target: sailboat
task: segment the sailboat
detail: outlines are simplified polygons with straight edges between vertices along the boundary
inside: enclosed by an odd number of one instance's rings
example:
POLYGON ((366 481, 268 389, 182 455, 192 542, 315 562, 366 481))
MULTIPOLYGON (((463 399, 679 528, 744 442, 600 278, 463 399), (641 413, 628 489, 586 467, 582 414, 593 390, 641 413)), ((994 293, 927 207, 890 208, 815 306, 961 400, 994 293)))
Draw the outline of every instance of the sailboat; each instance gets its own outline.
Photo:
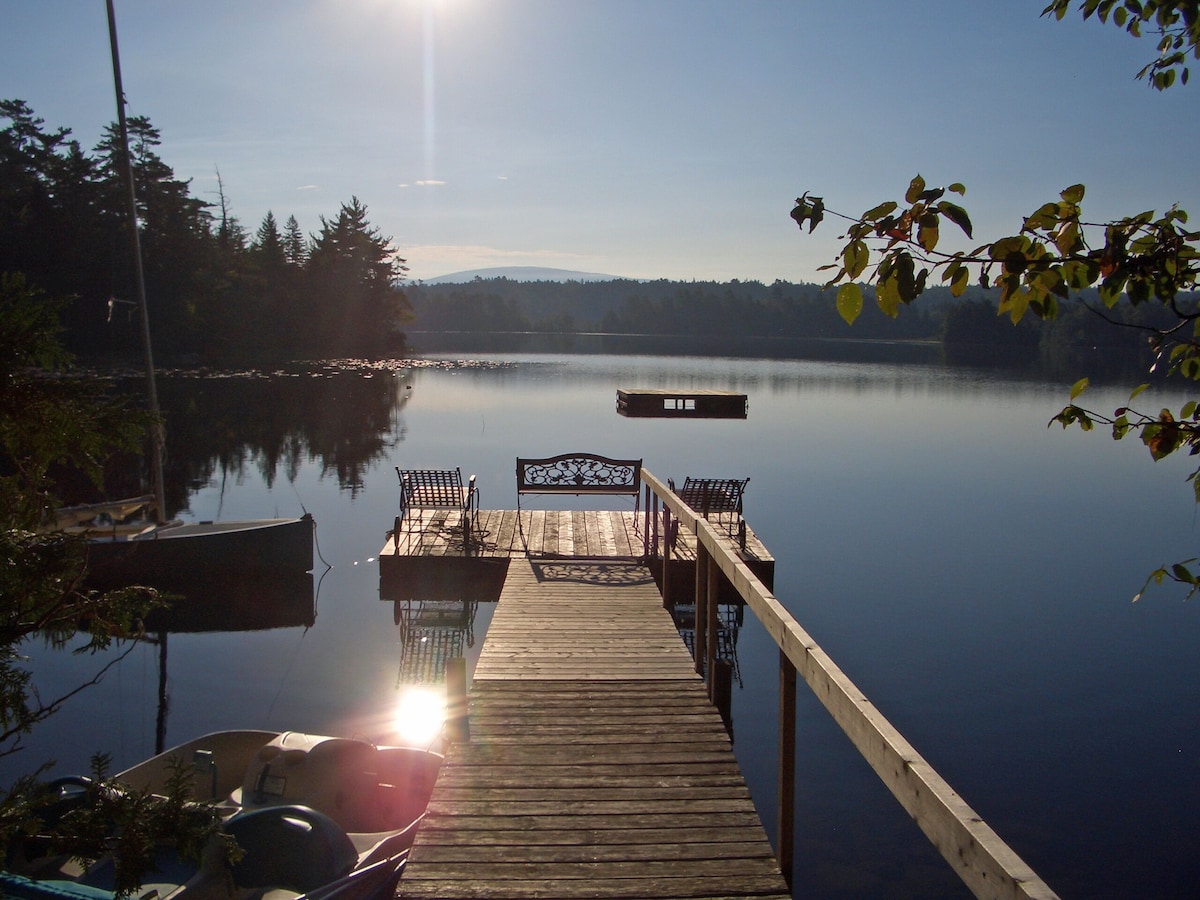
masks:
MULTIPOLYGON (((221 522, 197 522, 165 521, 165 492, 162 461, 164 438, 161 424, 152 428, 151 467, 155 483, 155 495, 91 507, 75 507, 57 512, 57 527, 86 534, 89 540, 89 581, 98 586, 137 582, 155 585, 155 580, 216 567, 228 572, 261 574, 276 571, 310 571, 313 567, 314 522, 312 516, 221 522), (145 510, 153 511, 153 520, 135 519, 129 517, 145 510)), ((160 417, 142 261, 134 171, 129 145, 113 0, 107 0, 107 9, 120 141, 124 154, 132 242, 150 411, 157 421, 160 417)))

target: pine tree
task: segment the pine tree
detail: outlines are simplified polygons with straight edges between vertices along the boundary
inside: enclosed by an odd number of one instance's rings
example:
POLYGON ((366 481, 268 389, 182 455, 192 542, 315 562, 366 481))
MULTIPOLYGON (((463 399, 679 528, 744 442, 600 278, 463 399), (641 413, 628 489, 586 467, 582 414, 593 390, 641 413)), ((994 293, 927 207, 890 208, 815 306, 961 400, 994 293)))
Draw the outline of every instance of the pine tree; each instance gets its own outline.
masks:
POLYGON ((308 252, 308 243, 294 215, 290 215, 286 221, 283 239, 283 250, 286 261, 292 266, 301 267, 307 262, 308 252))

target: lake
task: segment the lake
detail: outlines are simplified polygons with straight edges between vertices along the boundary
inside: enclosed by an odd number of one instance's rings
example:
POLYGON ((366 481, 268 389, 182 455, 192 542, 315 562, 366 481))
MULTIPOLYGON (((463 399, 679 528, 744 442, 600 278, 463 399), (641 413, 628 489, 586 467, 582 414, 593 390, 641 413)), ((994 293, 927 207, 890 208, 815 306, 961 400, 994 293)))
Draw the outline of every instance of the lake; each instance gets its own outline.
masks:
MULTIPOLYGON (((478 477, 483 507, 515 508, 514 458, 581 451, 640 458, 657 477, 749 477, 745 517, 777 560, 775 594, 840 666, 980 815, 1063 897, 1185 897, 1200 884, 1200 663, 1197 603, 1166 585, 1131 603, 1152 568, 1196 555, 1197 522, 1185 458, 1153 463, 1139 442, 1047 426, 1074 380, 941 364, 928 352, 902 348, 903 363, 876 346, 864 362, 840 351, 824 359, 626 355, 607 353, 445 353, 382 364, 341 362, 271 373, 172 373, 159 382, 168 421, 168 471, 182 519, 234 519, 313 513, 319 556, 310 594, 273 629, 217 631, 171 633, 168 648, 144 643, 31 737, 21 755, 0 761, 4 781, 52 757, 59 772, 85 772, 92 751, 109 752, 116 771, 154 752, 161 664, 165 658, 167 745, 219 728, 248 727, 392 738, 392 712, 403 688, 405 626, 379 597, 377 556, 398 508, 395 467, 458 467, 478 477), (746 420, 635 419, 615 413, 616 388, 726 389, 749 395, 746 420)), ((796 895, 825 897, 963 897, 967 892, 801 684, 799 704, 796 895)), ((738 633, 734 747, 769 831, 774 833, 777 675, 775 648, 749 613, 738 633)), ((104 660, 53 653, 38 645, 28 648, 39 689, 48 698, 92 676, 104 660)), ((461 647, 473 662, 484 639, 491 606, 479 603, 461 647)), ((1082 398, 1101 412, 1124 404, 1128 391, 1100 384, 1082 398)), ((1178 404, 1178 395, 1150 391, 1137 401, 1147 411, 1178 404)))

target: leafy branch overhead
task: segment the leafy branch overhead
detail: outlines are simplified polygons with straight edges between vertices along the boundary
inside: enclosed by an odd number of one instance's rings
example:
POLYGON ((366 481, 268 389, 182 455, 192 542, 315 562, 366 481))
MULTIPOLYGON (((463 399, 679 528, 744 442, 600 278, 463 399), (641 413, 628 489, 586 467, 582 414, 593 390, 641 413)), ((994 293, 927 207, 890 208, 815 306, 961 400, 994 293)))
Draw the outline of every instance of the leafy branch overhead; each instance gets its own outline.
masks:
MULTIPOLYGON (((1056 319, 1061 303, 1086 288, 1096 288, 1101 306, 1093 310, 1103 316, 1120 303, 1157 304, 1168 314, 1166 327, 1144 326, 1154 358, 1150 370, 1200 382, 1200 307, 1194 294, 1200 274, 1200 232, 1188 230, 1188 213, 1174 205, 1160 216, 1152 210, 1098 224, 1083 219, 1084 185, 1072 185, 1025 217, 1018 232, 965 250, 944 248, 943 239, 947 229, 973 239, 973 227, 967 210, 945 197, 966 194, 962 183, 932 188, 917 174, 900 201, 884 201, 856 217, 826 209, 822 200, 806 194, 798 198, 790 216, 811 233, 827 215, 848 222, 836 261, 820 268, 833 273, 826 286, 838 286, 836 305, 843 319, 852 324, 864 309, 864 284, 873 285, 879 309, 894 318, 933 282, 945 283, 956 298, 973 282, 998 291, 997 312, 1016 324, 1029 314, 1045 320, 1056 319)), ((1111 425, 1115 440, 1137 432, 1156 461, 1181 449, 1200 455, 1200 409, 1195 401, 1186 402, 1177 412, 1139 413, 1125 406, 1108 417, 1075 404, 1087 382, 1078 382, 1069 403, 1051 422, 1091 430, 1097 423, 1111 425)), ((1200 592, 1200 579, 1185 566, 1157 572, 1156 577, 1183 581, 1200 592)), ((1200 503, 1199 469, 1190 477, 1200 503)))
MULTIPOLYGON (((1095 15, 1101 22, 1110 23, 1136 37, 1141 37, 1144 31, 1157 34, 1159 38, 1156 47, 1159 56, 1136 73, 1139 79, 1145 78, 1156 90, 1164 90, 1175 84, 1177 76, 1182 85, 1189 81, 1188 58, 1200 59, 1200 4, 1195 0, 1084 0, 1078 4, 1085 20, 1095 15)), ((1055 0, 1043 10, 1042 15, 1063 19, 1069 11, 1071 0, 1055 0)))

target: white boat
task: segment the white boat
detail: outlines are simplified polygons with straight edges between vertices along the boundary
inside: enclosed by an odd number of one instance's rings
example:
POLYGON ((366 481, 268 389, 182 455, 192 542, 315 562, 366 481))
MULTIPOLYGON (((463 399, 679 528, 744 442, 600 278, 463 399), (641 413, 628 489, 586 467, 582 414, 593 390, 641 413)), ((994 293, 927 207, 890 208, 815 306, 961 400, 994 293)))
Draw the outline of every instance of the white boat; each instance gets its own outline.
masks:
POLYGON ((196 576, 226 573, 242 577, 312 571, 313 567, 313 537, 315 524, 311 514, 298 517, 232 521, 173 522, 162 525, 150 525, 131 534, 107 533, 100 527, 88 533, 89 586, 114 587, 124 584, 140 583, 166 590, 184 590, 195 583, 196 576))
POLYGON ((138 583, 182 594, 202 580, 231 575, 241 578, 304 573, 313 570, 313 535, 315 524, 312 516, 234 521, 165 522, 160 524, 146 517, 146 510, 156 505, 153 495, 67 507, 55 511, 50 529, 88 538, 88 587, 103 589, 138 583))
MULTIPOLYGON (((214 851, 198 866, 165 850, 134 897, 161 900, 243 900, 269 895, 274 900, 303 897, 307 900, 368 900, 393 893, 428 802, 443 757, 425 748, 375 745, 364 740, 288 732, 237 730, 206 735, 159 754, 115 776, 114 780, 134 791, 162 792, 180 761, 190 768, 194 797, 215 801, 225 832, 234 836, 245 856, 230 869, 214 851)), ((7 869, 21 880, 0 886, 7 894, 19 896, 102 897, 115 885, 113 860, 104 858, 86 869, 63 857, 38 857, 35 842, 29 852, 10 857, 7 869)), ((88 796, 86 779, 64 779, 57 784, 57 811, 88 796)))

